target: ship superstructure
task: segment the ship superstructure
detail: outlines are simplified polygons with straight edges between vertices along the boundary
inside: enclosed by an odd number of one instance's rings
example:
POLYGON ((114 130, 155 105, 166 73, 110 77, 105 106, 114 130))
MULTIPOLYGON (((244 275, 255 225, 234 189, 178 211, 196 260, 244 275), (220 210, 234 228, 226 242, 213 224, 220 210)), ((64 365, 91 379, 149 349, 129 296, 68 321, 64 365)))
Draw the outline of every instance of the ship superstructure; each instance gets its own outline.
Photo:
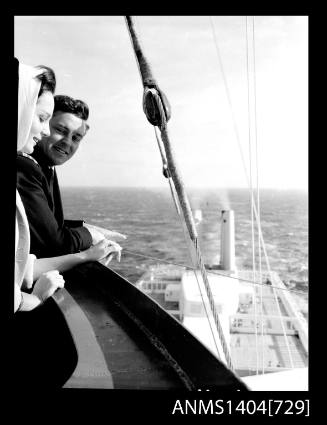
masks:
MULTIPOLYGON (((255 380, 259 374, 271 381, 272 373, 282 376, 284 371, 300 371, 302 380, 306 377, 304 388, 307 384, 308 348, 308 324, 292 296, 276 272, 266 271, 256 272, 256 282, 253 282, 253 272, 248 270, 237 270, 235 256, 234 213, 230 210, 221 212, 221 240, 220 263, 206 268, 209 282, 225 339, 228 345, 236 374, 246 380, 255 380)), ((150 267, 135 285, 153 298, 178 320, 214 354, 223 361, 215 333, 214 326, 210 325, 210 310, 199 271, 172 265, 159 265, 150 267)), ((277 381, 277 387, 281 385, 281 380, 277 381)))

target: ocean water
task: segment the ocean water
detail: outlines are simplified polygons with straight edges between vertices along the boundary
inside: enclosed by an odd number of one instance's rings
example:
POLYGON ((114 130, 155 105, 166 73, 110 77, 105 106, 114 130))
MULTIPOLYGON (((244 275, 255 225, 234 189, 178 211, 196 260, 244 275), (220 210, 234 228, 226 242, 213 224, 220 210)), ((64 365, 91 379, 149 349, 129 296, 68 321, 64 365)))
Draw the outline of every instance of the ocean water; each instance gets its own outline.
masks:
MULTIPOLYGON (((127 239, 119 243, 123 247, 121 263, 113 260, 109 266, 134 283, 150 265, 159 264, 159 259, 179 264, 191 265, 182 225, 173 203, 169 189, 129 188, 73 188, 63 187, 62 194, 66 219, 83 219, 89 223, 127 234, 127 239)), ((260 218, 263 238, 271 270, 276 271, 289 289, 297 291, 295 296, 300 303, 303 311, 307 311, 308 271, 308 201, 306 192, 299 191, 269 190, 260 191, 260 218)), ((218 264, 220 248, 220 218, 222 209, 233 209, 235 216, 235 246, 238 269, 252 269, 253 258, 252 253, 252 240, 251 207, 248 189, 234 189, 226 191, 219 189, 194 189, 187 192, 193 210, 201 209, 203 218, 198 227, 200 246, 206 264, 218 264)), ((254 239, 256 253, 258 248, 257 234, 254 239)), ((258 254, 256 254, 256 268, 258 268, 258 254)), ((263 260, 263 268, 266 268, 263 260)))

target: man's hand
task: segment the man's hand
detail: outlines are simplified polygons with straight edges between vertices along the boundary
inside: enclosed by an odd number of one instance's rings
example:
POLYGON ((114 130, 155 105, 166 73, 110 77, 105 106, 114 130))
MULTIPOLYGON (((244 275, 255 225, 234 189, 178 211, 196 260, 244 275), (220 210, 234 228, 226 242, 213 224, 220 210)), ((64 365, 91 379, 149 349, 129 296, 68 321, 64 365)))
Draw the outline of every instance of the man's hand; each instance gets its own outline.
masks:
POLYGON ((94 245, 105 239, 110 243, 111 251, 107 256, 103 258, 98 260, 107 267, 111 260, 116 257, 117 261, 120 262, 121 256, 121 252, 122 248, 119 244, 115 242, 115 239, 126 239, 126 236, 118 232, 105 229, 101 227, 84 223, 84 226, 90 231, 92 238, 93 245, 94 245))
POLYGON ((110 240, 123 240, 127 238, 127 236, 118 232, 109 230, 106 229, 101 227, 85 223, 84 222, 84 226, 88 229, 91 234, 93 242, 94 245, 105 238, 106 238, 110 240))
POLYGON ((97 244, 104 239, 105 239, 105 237, 103 233, 94 228, 90 227, 90 225, 85 224, 83 225, 87 228, 91 235, 92 239, 92 245, 96 245, 97 244))
POLYGON ((112 251, 109 255, 98 261, 101 263, 106 266, 108 266, 108 265, 112 259, 116 257, 116 259, 119 263, 120 262, 121 256, 122 247, 117 243, 113 241, 109 241, 109 245, 112 251))
POLYGON ((107 264, 115 256, 117 256, 117 260, 120 261, 120 257, 122 249, 119 244, 113 241, 104 238, 100 242, 90 247, 86 250, 80 253, 85 261, 98 261, 103 264, 107 264))

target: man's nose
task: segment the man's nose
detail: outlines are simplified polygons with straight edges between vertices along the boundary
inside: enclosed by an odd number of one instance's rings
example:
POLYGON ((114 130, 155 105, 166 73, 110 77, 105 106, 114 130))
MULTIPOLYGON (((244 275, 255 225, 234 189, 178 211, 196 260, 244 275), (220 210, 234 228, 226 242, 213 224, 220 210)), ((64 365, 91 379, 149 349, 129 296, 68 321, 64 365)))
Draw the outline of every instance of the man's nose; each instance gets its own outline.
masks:
POLYGON ((71 135, 66 135, 62 137, 61 142, 62 143, 67 144, 65 145, 70 146, 72 142, 72 140, 71 135))

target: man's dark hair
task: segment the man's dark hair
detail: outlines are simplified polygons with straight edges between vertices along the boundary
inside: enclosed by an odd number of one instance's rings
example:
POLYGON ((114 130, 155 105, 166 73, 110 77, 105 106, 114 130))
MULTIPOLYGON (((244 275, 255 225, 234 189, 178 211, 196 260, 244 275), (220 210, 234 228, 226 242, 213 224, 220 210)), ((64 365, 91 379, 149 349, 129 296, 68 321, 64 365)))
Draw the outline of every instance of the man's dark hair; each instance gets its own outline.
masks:
POLYGON ((42 65, 39 65, 35 68, 39 68, 41 72, 35 77, 40 80, 41 84, 40 91, 39 89, 38 97, 40 97, 45 91, 49 91, 53 94, 54 94, 56 86, 56 79, 54 71, 50 68, 46 66, 42 65))
POLYGON ((55 95, 54 98, 54 114, 59 111, 62 112, 67 112, 75 115, 86 121, 89 116, 89 109, 87 104, 81 100, 71 98, 71 97, 63 95, 55 95))

